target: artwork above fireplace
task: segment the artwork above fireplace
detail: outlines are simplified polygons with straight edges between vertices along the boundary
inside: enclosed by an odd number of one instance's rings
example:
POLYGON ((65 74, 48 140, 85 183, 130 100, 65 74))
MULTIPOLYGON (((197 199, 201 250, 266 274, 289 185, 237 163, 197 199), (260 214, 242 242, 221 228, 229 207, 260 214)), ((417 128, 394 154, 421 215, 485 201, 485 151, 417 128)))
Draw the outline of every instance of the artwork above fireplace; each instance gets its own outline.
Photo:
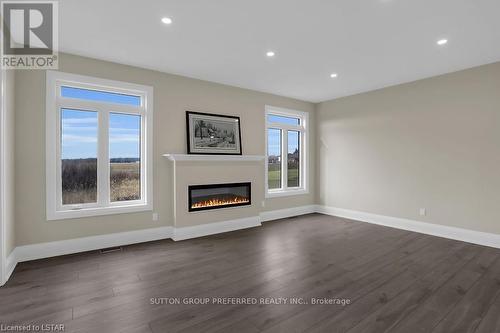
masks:
POLYGON ((231 207, 251 205, 251 182, 246 182, 244 183, 231 183, 219 184, 197 185, 192 185, 188 186, 188 208, 189 212, 204 210, 217 209, 231 207))

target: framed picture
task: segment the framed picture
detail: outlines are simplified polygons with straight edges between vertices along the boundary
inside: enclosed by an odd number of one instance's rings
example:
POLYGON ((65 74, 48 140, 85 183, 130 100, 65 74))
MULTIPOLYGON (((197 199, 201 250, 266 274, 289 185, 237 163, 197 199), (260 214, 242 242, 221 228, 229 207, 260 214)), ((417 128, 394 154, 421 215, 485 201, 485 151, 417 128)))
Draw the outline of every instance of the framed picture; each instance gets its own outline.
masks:
POLYGON ((240 118, 235 116, 220 115, 196 112, 186 111, 187 135, 187 154, 203 154, 226 155, 242 155, 240 123, 240 118))

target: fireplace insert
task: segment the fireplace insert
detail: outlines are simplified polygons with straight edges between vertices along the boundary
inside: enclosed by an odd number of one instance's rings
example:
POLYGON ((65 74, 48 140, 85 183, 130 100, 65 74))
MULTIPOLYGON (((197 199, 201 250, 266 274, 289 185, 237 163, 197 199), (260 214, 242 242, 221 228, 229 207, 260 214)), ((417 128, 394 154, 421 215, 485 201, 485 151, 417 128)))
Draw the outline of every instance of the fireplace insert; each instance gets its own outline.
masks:
POLYGON ((188 186, 188 208, 189 212, 240 206, 251 205, 251 182, 246 182, 244 183, 210 184, 208 185, 192 185, 188 186))

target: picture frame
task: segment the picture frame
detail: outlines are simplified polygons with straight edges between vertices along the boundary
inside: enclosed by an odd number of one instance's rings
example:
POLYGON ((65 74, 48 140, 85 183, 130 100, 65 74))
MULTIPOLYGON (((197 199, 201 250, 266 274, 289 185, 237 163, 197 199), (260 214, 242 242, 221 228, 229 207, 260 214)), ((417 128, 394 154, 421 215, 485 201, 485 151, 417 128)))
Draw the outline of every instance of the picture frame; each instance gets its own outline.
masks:
POLYGON ((186 111, 187 151, 188 154, 223 155, 242 155, 241 132, 240 117, 234 116, 206 113, 190 111, 186 111))

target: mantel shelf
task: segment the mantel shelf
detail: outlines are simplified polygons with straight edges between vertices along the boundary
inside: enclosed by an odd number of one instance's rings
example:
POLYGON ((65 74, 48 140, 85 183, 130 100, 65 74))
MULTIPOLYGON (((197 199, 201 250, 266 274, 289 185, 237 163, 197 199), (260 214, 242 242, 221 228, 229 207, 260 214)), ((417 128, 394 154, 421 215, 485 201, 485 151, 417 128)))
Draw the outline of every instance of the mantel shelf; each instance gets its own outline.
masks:
POLYGON ((187 154, 164 154, 163 156, 168 159, 172 161, 221 161, 238 162, 261 161, 265 160, 265 156, 261 155, 209 155, 187 154))

